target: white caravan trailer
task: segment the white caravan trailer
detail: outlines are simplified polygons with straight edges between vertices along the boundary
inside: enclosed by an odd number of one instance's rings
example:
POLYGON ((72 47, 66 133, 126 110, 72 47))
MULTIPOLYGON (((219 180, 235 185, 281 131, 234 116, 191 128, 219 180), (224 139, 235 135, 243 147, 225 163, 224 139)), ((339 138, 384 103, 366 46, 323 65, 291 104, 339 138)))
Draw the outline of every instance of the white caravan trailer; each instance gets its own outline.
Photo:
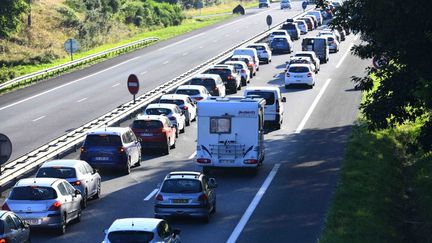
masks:
POLYGON ((198 129, 197 142, 196 164, 203 167, 203 172, 208 172, 211 167, 243 167, 255 169, 262 164, 264 157, 264 137, 263 135, 265 100, 261 98, 229 97, 211 97, 198 103, 198 121, 197 125, 198 129))

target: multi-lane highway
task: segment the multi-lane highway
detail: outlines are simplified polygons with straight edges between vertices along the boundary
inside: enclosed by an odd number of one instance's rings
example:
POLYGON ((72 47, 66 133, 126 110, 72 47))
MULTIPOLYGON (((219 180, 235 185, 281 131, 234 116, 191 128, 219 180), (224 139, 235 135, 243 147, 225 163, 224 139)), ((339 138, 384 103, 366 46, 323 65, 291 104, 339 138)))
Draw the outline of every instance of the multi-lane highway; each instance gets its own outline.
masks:
MULTIPOLYGON (((344 153, 344 147, 357 114, 361 96, 349 79, 354 75, 363 75, 363 69, 370 64, 349 54, 349 48, 358 41, 358 36, 351 35, 341 44, 340 53, 330 54, 330 61, 322 66, 314 89, 295 88, 286 90, 283 86, 283 71, 289 55, 274 55, 272 64, 262 65, 256 77, 252 79, 250 86, 267 85, 278 85, 286 98, 284 120, 281 130, 270 131, 265 135, 266 157, 264 164, 256 176, 235 170, 217 170, 213 176, 218 180, 217 197, 217 211, 206 225, 201 220, 177 219, 171 223, 182 230, 181 237, 184 242, 316 242, 323 226, 325 214, 336 184, 337 176, 344 153)), ((271 9, 256 10, 256 14, 242 17, 186 35, 101 64, 27 89, 0 97, 0 122, 23 147, 15 156, 62 134, 68 129, 74 128, 130 99, 124 83, 129 73, 140 73, 145 88, 141 93, 168 80, 248 37, 266 29, 265 16, 271 13, 276 23, 300 12, 297 4, 294 11, 281 11, 275 3, 271 9)), ((153 198, 155 190, 166 174, 174 170, 200 170, 193 162, 196 134, 196 123, 192 123, 180 137, 174 150, 167 156, 146 154, 140 167, 133 169, 130 175, 103 174, 102 198, 88 203, 88 208, 84 210, 82 222, 68 226, 66 235, 58 236, 48 231, 32 232, 32 242, 101 242, 104 235, 103 231, 117 218, 130 217, 153 217, 153 198)), ((294 50, 300 50, 300 42, 296 41, 294 50)), ((78 154, 71 154, 68 158, 78 158, 78 154)), ((130 125, 128 120, 122 126, 130 125)), ((315 31, 307 35, 316 35, 315 31)))

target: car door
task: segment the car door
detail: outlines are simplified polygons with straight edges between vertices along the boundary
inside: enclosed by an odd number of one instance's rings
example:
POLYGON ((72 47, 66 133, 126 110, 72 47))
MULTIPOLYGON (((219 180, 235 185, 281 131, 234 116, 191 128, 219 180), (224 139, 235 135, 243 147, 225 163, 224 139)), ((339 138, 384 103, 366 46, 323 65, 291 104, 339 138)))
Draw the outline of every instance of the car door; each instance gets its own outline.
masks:
POLYGON ((65 183, 61 182, 57 184, 57 191, 61 192, 60 193, 60 195, 58 197, 62 203, 62 207, 64 212, 66 212, 67 217, 68 221, 72 218, 76 217, 75 216, 74 207, 74 202, 75 200, 69 189, 65 186, 65 183))
POLYGON ((88 191, 88 195, 87 196, 88 198, 92 196, 94 193, 94 184, 91 172, 85 165, 84 163, 78 166, 78 170, 80 171, 81 176, 83 176, 84 177, 81 179, 85 181, 85 185, 88 191))
POLYGON ((15 215, 14 214, 10 214, 8 217, 10 216, 14 222, 16 226, 17 230, 16 233, 16 242, 28 242, 30 235, 30 231, 29 227, 24 224, 22 220, 15 215))
POLYGON ((187 104, 189 107, 188 109, 190 110, 192 114, 191 115, 191 120, 194 120, 196 117, 196 106, 195 104, 190 97, 187 97, 186 100, 187 104))
POLYGON ((77 197, 75 193, 75 188, 67 182, 63 181, 65 182, 61 182, 61 183, 66 190, 66 196, 69 200, 70 198, 70 203, 68 203, 67 212, 69 216, 69 221, 76 218, 78 215, 79 210, 81 209, 81 205, 82 197, 78 195, 77 197))
POLYGON ((132 130, 129 130, 128 133, 131 142, 134 149, 134 160, 135 162, 139 162, 141 155, 140 157, 141 149, 141 145, 134 133, 133 134, 132 130))
POLYGON ((202 184, 204 193, 207 194, 210 205, 212 205, 212 207, 214 207, 216 198, 214 191, 214 189, 210 188, 210 186, 208 184, 208 178, 207 176, 203 176, 203 179, 202 184))

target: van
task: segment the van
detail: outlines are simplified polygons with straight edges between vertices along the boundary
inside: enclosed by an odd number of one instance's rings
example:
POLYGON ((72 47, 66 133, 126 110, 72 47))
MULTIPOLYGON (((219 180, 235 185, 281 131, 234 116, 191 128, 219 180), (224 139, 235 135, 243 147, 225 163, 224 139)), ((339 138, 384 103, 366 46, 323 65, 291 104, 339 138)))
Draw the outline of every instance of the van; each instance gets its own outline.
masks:
POLYGON ((318 22, 318 24, 320 27, 323 23, 323 17, 320 11, 312 10, 310 11, 309 12, 308 10, 307 15, 311 15, 315 16, 318 22))
POLYGON ((319 59, 321 63, 326 63, 329 59, 329 49, 328 42, 327 38, 323 37, 305 37, 302 41, 302 51, 314 51, 319 59))
POLYGON ((201 85, 205 87, 212 96, 219 96, 224 97, 226 94, 226 88, 220 76, 216 74, 200 74, 193 76, 187 83, 187 84, 192 85, 201 85))
POLYGON ((266 87, 249 87, 244 90, 244 97, 250 97, 257 96, 257 97, 265 99, 266 103, 264 113, 264 121, 267 123, 273 124, 276 129, 280 129, 281 125, 283 122, 284 106, 281 104, 286 102, 286 98, 282 96, 279 87, 264 86, 266 87))
POLYGON ((248 55, 252 57, 254 62, 256 65, 256 70, 259 71, 259 60, 257 50, 253 48, 238 48, 236 49, 235 49, 232 56, 239 55, 248 55))

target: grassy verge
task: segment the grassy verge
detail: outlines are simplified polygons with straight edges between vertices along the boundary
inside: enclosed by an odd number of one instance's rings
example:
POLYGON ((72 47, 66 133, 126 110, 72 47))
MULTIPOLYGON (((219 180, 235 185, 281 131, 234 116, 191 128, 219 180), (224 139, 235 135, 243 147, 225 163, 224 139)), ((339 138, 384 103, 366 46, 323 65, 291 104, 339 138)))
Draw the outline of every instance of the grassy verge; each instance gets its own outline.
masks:
POLYGON ((192 17, 221 14, 227 13, 231 13, 234 8, 239 4, 241 4, 245 9, 259 6, 257 1, 231 1, 224 4, 214 6, 201 9, 202 10, 194 9, 193 9, 185 11, 186 16, 191 17, 192 17))

